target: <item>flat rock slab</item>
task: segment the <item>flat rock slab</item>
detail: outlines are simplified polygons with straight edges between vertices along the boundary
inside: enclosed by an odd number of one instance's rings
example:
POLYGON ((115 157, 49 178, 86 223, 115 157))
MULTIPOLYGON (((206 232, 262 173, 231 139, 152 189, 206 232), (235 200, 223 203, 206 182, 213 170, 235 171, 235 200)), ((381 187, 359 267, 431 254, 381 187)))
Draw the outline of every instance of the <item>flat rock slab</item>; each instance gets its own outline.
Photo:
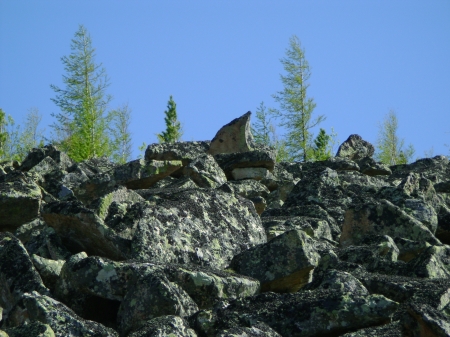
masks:
POLYGON ((0 231, 10 231, 12 232, 20 226, 33 220, 39 216, 42 195, 39 186, 33 183, 28 183, 18 180, 15 181, 0 183, 0 231))
POLYGON ((185 166, 186 165, 198 157, 206 153, 211 145, 209 141, 189 141, 187 142, 163 143, 159 144, 155 143, 148 146, 145 153, 145 159, 149 161, 152 160, 164 161, 181 160, 185 166))
POLYGON ((211 142, 208 152, 209 154, 214 155, 221 153, 235 153, 252 151, 254 147, 254 142, 250 127, 250 120, 251 112, 249 111, 240 117, 233 120, 221 128, 211 142))

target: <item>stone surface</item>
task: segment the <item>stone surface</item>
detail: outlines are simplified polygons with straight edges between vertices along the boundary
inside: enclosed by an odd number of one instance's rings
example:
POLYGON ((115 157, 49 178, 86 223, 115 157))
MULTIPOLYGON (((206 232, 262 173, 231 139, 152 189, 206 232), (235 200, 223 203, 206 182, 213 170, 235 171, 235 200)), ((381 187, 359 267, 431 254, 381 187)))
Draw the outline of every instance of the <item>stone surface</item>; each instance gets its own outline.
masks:
POLYGON ((250 151, 254 150, 254 142, 250 127, 250 120, 251 112, 249 111, 240 117, 233 120, 229 123, 225 125, 220 129, 212 140, 208 152, 209 154, 214 155, 221 153, 236 153, 250 151))
POLYGON ((154 160, 163 161, 176 161, 181 160, 184 166, 188 165, 191 161, 204 154, 207 152, 210 146, 210 141, 195 141, 187 142, 163 143, 159 144, 159 143, 150 144, 147 148, 145 154, 145 159, 148 161, 154 160))
POLYGON ((142 327, 128 335, 128 337, 164 337, 169 336, 198 337, 194 330, 190 328, 186 320, 178 316, 170 315, 162 316, 150 320, 144 323, 142 327))
POLYGON ((356 134, 354 134, 349 136, 349 138, 341 144, 337 152, 336 157, 340 157, 345 158, 356 161, 364 158, 365 157, 371 157, 374 153, 375 149, 374 149, 373 145, 368 142, 363 140, 362 137, 356 134))
POLYGON ((208 154, 203 154, 190 162, 189 164, 184 167, 183 172, 184 176, 189 177, 197 186, 207 188, 215 188, 220 186, 226 182, 227 180, 225 173, 223 171, 212 156, 208 154))

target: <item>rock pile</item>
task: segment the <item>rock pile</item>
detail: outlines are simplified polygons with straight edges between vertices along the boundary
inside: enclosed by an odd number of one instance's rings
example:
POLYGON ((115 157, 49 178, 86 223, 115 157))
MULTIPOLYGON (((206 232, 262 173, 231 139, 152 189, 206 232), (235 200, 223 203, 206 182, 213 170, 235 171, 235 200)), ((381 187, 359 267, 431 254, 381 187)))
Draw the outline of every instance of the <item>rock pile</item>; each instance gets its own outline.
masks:
POLYGON ((52 145, 32 150, 23 162, 1 163, 0 175, 0 336, 118 336, 122 337, 173 336, 449 336, 450 331, 450 166, 447 157, 440 156, 419 160, 412 164, 387 167, 372 160, 374 147, 357 135, 351 135, 340 147, 336 157, 315 163, 276 163, 274 150, 252 143, 248 113, 223 127, 212 141, 149 145, 143 158, 119 166, 103 158, 76 163, 52 145))

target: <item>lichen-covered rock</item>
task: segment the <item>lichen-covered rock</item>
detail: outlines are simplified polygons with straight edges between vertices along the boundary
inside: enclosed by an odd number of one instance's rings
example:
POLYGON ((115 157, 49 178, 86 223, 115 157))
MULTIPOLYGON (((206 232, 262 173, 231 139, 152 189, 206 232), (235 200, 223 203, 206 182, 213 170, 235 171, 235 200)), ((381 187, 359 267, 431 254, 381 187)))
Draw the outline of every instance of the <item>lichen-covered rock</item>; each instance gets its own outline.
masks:
POLYGON ((18 239, 9 233, 0 233, 0 306, 3 310, 3 316, 7 318, 11 309, 20 299, 24 293, 33 291, 35 290, 45 294, 49 293, 48 289, 45 287, 39 274, 34 267, 32 262, 25 248, 18 239))
POLYGON ((266 199, 270 193, 266 186, 259 182, 251 179, 246 179, 248 180, 231 181, 224 183, 219 189, 229 193, 235 193, 245 198, 250 199, 261 196, 266 199))
POLYGON ((322 289, 327 290, 327 289, 338 292, 345 293, 350 293, 362 296, 366 296, 369 295, 369 292, 359 280, 349 273, 331 269, 326 271, 320 283, 316 289, 322 289))
POLYGON ((218 331, 216 337, 281 337, 281 335, 279 334, 263 322, 256 322, 250 327, 236 327, 229 329, 222 330, 218 331))
POLYGON ((249 179, 260 180, 270 177, 270 173, 267 168, 253 167, 249 167, 245 168, 236 168, 232 170, 231 175, 232 179, 235 180, 249 179))
POLYGON ((450 193, 450 181, 444 181, 446 182, 441 182, 434 185, 434 190, 435 188, 436 192, 443 193, 450 193))
POLYGON ((44 258, 34 254, 31 257, 33 264, 40 275, 46 287, 52 290, 55 288, 55 285, 59 278, 62 268, 65 263, 65 260, 53 260, 44 258))
POLYGON ((163 273, 142 271, 140 275, 133 280, 127 287, 127 291, 121 303, 117 316, 118 324, 118 328, 122 335, 125 335, 131 331, 141 328, 148 320, 165 315, 174 315, 183 317, 187 317, 199 310, 196 304, 183 289, 176 284, 169 281, 163 273))
POLYGON ((249 249, 235 256, 230 264, 230 268, 241 274, 252 277, 260 281, 262 291, 293 292, 297 291, 310 281, 311 273, 312 269, 316 266, 320 258, 314 246, 314 241, 304 232, 300 230, 292 230, 280 235, 266 243, 249 249))
POLYGON ((44 206, 42 215, 46 223, 54 229, 62 239, 66 247, 74 253, 85 251, 90 254, 102 256, 118 260, 126 258, 126 243, 119 239, 115 231, 105 225, 102 219, 92 210, 85 207, 79 202, 75 201, 73 202, 53 202, 44 206))
POLYGON ((196 189, 174 192, 161 192, 154 195, 153 201, 156 205, 149 207, 149 203, 138 203, 132 206, 129 211, 122 228, 130 234, 122 235, 131 241, 131 249, 129 257, 143 261, 150 261, 162 263, 191 263, 196 265, 207 266, 220 269, 226 266, 231 260, 233 256, 255 245, 266 242, 266 235, 253 205, 249 200, 220 191, 209 189, 202 190, 196 189), (128 231, 133 228, 133 232, 128 231))
POLYGON ((313 238, 318 239, 325 239, 331 241, 332 237, 330 227, 326 220, 304 216, 282 216, 280 217, 266 217, 262 218, 262 222, 269 240, 281 234, 290 230, 299 229, 303 231, 313 238))
POLYGON ((233 120, 229 123, 225 125, 220 129, 212 140, 208 152, 209 154, 214 155, 221 153, 239 153, 253 150, 255 146, 251 132, 250 121, 251 112, 249 111, 240 117, 233 120))
POLYGON ((224 184, 227 180, 225 174, 212 156, 208 154, 203 154, 193 160, 188 164, 184 167, 183 172, 184 176, 188 177, 194 181, 199 187, 208 188, 215 188, 224 184))
POLYGON ((145 322, 143 326, 137 330, 129 334, 128 337, 174 337, 178 336, 183 337, 198 337, 194 330, 190 328, 186 320, 178 316, 170 315, 166 315, 155 318, 145 322))
POLYGON ((150 144, 147 148, 145 154, 145 159, 148 161, 154 160, 165 161, 176 161, 181 160, 184 166, 188 165, 191 161, 204 154, 207 152, 210 146, 210 141, 185 141, 187 142, 163 143, 158 143, 150 144))
POLYGON ((117 332, 98 323, 84 319, 78 316, 70 309, 63 304, 46 295, 42 295, 36 291, 24 294, 21 300, 14 308, 8 321, 8 326, 13 327, 21 325, 29 320, 34 321, 39 321, 50 326, 54 332, 56 337, 70 336, 79 337, 107 337, 118 336, 117 332))
POLYGON ((393 314, 398 307, 397 303, 381 295, 373 295, 363 296, 329 290, 320 289, 313 291, 302 291, 291 294, 278 294, 270 292, 233 301, 228 306, 212 311, 200 311, 191 318, 193 328, 201 334, 208 336, 214 336, 219 331, 236 327, 252 327, 256 322, 260 321, 265 323, 282 336, 316 336, 337 335, 363 328, 389 323, 393 314))
POLYGON ((326 160, 322 161, 319 162, 319 163, 333 170, 338 171, 357 171, 361 170, 357 163, 347 158, 341 157, 332 157, 326 160))
POLYGON ((360 172, 367 175, 372 176, 389 175, 393 174, 390 168, 386 165, 381 163, 376 162, 373 158, 369 157, 366 157, 357 161, 360 167, 360 172))
POLYGON ((391 337, 404 337, 403 329, 400 322, 396 321, 388 324, 376 327, 372 327, 361 329, 355 332, 346 333, 341 337, 372 337, 376 336, 391 337))
POLYGON ((368 142, 363 140, 362 137, 356 134, 351 134, 348 139, 341 144, 337 152, 336 157, 340 157, 345 158, 356 161, 365 157, 371 157, 374 153, 375 149, 374 149, 373 145, 368 142))
POLYGON ((415 240, 424 240, 432 244, 440 244, 439 240, 437 240, 427 227, 387 200, 381 200, 380 202, 372 204, 366 204, 356 207, 348 209, 345 213, 345 218, 340 239, 340 243, 343 247, 359 243, 365 235, 374 234, 388 235, 394 238, 399 237, 415 240))
POLYGON ((0 331, 0 337, 26 337, 24 336, 33 337, 55 337, 55 334, 51 327, 47 324, 42 323, 39 321, 35 321, 31 322, 27 322, 19 326, 12 328, 8 328, 4 330, 7 335, 2 335, 0 331))
POLYGON ((16 181, 0 183, 0 231, 13 231, 22 225, 35 219, 39 216, 42 195, 39 186, 31 182, 30 183, 19 180, 14 180, 16 181))
POLYGON ((247 276, 222 271, 192 266, 164 265, 164 271, 170 281, 179 285, 197 304, 201 308, 205 308, 212 307, 218 300, 225 299, 230 300, 243 297, 251 296, 259 293, 260 287, 260 282, 247 276))

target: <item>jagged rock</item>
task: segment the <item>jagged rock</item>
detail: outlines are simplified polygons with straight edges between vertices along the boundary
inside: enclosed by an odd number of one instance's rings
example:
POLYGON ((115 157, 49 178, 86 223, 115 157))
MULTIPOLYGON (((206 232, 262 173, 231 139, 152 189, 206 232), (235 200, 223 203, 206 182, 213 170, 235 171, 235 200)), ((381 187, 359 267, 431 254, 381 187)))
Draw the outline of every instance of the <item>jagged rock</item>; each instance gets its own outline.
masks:
POLYGON ((28 171, 38 164, 47 157, 52 159, 56 163, 64 170, 68 170, 74 163, 64 152, 58 150, 58 148, 52 145, 48 145, 38 148, 33 148, 28 154, 22 162, 18 169, 22 171, 28 171))
POLYGON ((443 193, 450 193, 450 181, 444 181, 446 182, 441 182, 434 185, 434 190, 435 188, 436 192, 443 193))
POLYGON ((373 145, 368 142, 363 140, 362 137, 356 134, 351 134, 348 139, 341 144, 337 152, 336 157, 340 157, 349 159, 355 161, 362 159, 365 157, 371 157, 374 153, 375 149, 374 149, 373 145))
POLYGON ((236 327, 229 329, 221 330, 217 333, 216 337, 280 337, 282 336, 272 329, 266 324, 262 322, 256 322, 250 327, 236 327))
POLYGON ((440 246, 433 246, 428 248, 422 252, 414 259, 409 262, 410 267, 409 267, 412 271, 412 276, 422 277, 427 278, 450 278, 450 247, 440 246))
POLYGON ((163 337, 168 336, 197 337, 195 331, 190 328, 186 320, 178 316, 170 315, 162 316, 150 320, 145 323, 142 327, 128 335, 128 337, 163 337))
POLYGON ((30 257, 36 269, 39 273, 46 287, 52 290, 54 289, 57 281, 58 281, 62 268, 65 263, 65 260, 53 260, 44 258, 34 254, 30 257))
POLYGON ((249 111, 240 117, 233 120, 220 129, 212 140, 208 152, 209 154, 214 155, 221 153, 237 153, 251 151, 254 149, 254 142, 250 127, 250 120, 251 112, 249 111))
POLYGON ((295 292, 310 281, 311 271, 317 264, 320 258, 314 246, 314 241, 307 234, 300 230, 292 230, 280 235, 266 243, 249 249, 235 256, 230 264, 230 268, 241 274, 252 277, 260 281, 262 291, 291 292, 295 292))
POLYGON ((18 239, 14 237, 11 233, 0 233, 0 307, 2 308, 4 317, 8 318, 10 311, 13 307, 20 299, 24 293, 36 290, 44 294, 49 294, 48 290, 44 285, 41 278, 35 268, 25 248, 18 239))
POLYGON ((328 159, 320 162, 319 163, 333 170, 338 171, 357 171, 361 170, 357 163, 349 159, 340 157, 332 157, 328 159))
POLYGON ((151 261, 165 263, 189 263, 217 268, 224 268, 235 255, 255 245, 266 242, 266 236, 259 217, 250 201, 218 190, 207 189, 203 190, 194 189, 190 190, 159 192, 153 196, 154 206, 149 207, 147 203, 138 203, 132 206, 128 212, 125 220, 122 224, 122 232, 117 228, 117 232, 123 237, 131 240, 131 249, 129 257, 144 261, 151 261), (121 235, 132 228, 135 233, 121 235))
POLYGON ((393 337, 404 337, 403 330, 401 325, 399 321, 398 321, 377 327, 371 327, 359 330, 355 332, 347 333, 341 336, 345 337, 372 337, 376 336, 393 337))
POLYGON ((45 222, 40 219, 36 219, 31 222, 23 225, 16 230, 14 234, 22 243, 25 247, 29 255, 35 254, 46 259, 59 260, 66 260, 71 254, 63 244, 60 237, 58 236, 53 228, 47 226, 45 222))
POLYGON ((374 295, 362 296, 328 290, 321 290, 299 292, 291 294, 278 294, 270 292, 233 301, 228 306, 212 311, 200 311, 191 318, 194 329, 205 336, 214 336, 217 331, 238 327, 252 327, 257 321, 262 321, 282 336, 314 336, 337 335, 367 327, 389 323, 393 314, 398 307, 397 303, 381 295, 374 295))
POLYGON ((31 182, 30 183, 19 180, 16 181, 0 183, 0 231, 12 231, 24 224, 33 220, 39 216, 42 195, 39 186, 31 182))
POLYGON ((270 240, 275 237, 290 230, 297 229, 302 230, 311 237, 317 239, 325 239, 331 242, 332 238, 330 227, 327 221, 306 216, 282 216, 280 217, 268 217, 262 218, 262 222, 265 229, 268 240, 270 240))
POLYGON ((269 191, 266 186, 265 186, 259 182, 252 179, 246 179, 244 180, 234 181, 230 181, 222 185, 219 189, 229 193, 234 193, 248 199, 252 201, 259 216, 264 210, 266 206, 266 202, 265 199, 269 196, 269 191))
POLYGON ((6 334, 2 335, 0 331, 0 337, 23 337, 27 336, 32 337, 55 337, 55 334, 51 327, 47 324, 42 323, 39 321, 34 321, 32 322, 27 322, 19 326, 12 328, 8 328, 4 330, 6 334))
POLYGON ((377 163, 373 158, 369 157, 366 157, 359 160, 358 159, 358 163, 360 167, 360 172, 367 175, 372 176, 389 175, 393 174, 390 168, 386 165, 381 163, 377 163))
POLYGON ((96 175, 109 172, 118 166, 118 164, 111 162, 108 158, 104 157, 100 157, 96 158, 91 158, 75 164, 70 167, 67 171, 71 173, 85 174, 88 178, 92 178, 96 175))
POLYGON ((345 218, 340 239, 340 244, 344 247, 360 243, 364 236, 370 234, 377 234, 388 235, 392 237, 400 237, 413 240, 424 240, 432 244, 440 244, 439 240, 437 240, 427 227, 415 219, 387 200, 381 200, 380 202, 372 204, 366 204, 359 207, 355 207, 348 209, 345 213, 345 218))
POLYGON ((297 178, 294 178, 292 174, 290 173, 284 168, 283 163, 275 163, 275 165, 271 176, 260 181, 272 192, 273 191, 281 188, 285 185, 294 185, 301 179, 297 178))
POLYGON ((74 253, 85 251, 90 254, 102 256, 120 260, 126 258, 126 248, 125 243, 118 239, 114 230, 106 226, 101 218, 97 216, 94 210, 89 209, 77 201, 72 202, 53 202, 45 205, 43 209, 42 215, 47 225, 52 227, 61 238, 65 246, 74 253))
POLYGON ((24 294, 21 300, 14 308, 8 321, 8 326, 13 327, 21 325, 29 320, 34 321, 39 321, 50 326, 57 337, 61 336, 88 337, 107 337, 118 336, 117 332, 98 323, 78 317, 74 312, 63 304, 46 295, 42 295, 36 291, 24 294))
POLYGON ((350 293, 355 294, 361 296, 365 296, 369 295, 369 292, 359 280, 349 273, 331 269, 326 271, 319 285, 314 289, 321 289, 334 291, 342 293, 350 293))
MULTIPOLYGON (((256 149, 252 151, 236 153, 232 153, 218 154, 214 156, 215 159, 219 165, 224 171, 228 178, 231 179, 233 175, 233 172, 239 172, 238 168, 239 169, 250 169, 258 168, 267 170, 259 170, 263 172, 273 171, 275 166, 275 158, 276 156, 274 150, 266 147, 262 147, 256 149)), ((267 179, 273 176, 270 176, 266 173, 267 177, 264 177, 267 179)))
POLYGON ((396 165, 390 167, 393 173, 391 179, 399 178, 403 178, 408 175, 412 173, 416 173, 423 176, 424 178, 428 179, 435 184, 438 183, 448 181, 450 173, 449 159, 445 156, 440 155, 432 158, 426 158, 420 159, 410 164, 396 165))
POLYGON ((189 177, 193 181, 200 187, 207 188, 215 188, 224 184, 227 180, 225 173, 223 171, 212 156, 208 154, 204 154, 199 156, 184 167, 183 172, 184 176, 189 177))
POLYGON ((177 161, 181 160, 184 166, 188 165, 191 161, 204 154, 207 152, 210 146, 210 141, 194 141, 190 142, 188 141, 186 142, 164 143, 159 144, 159 143, 150 144, 147 148, 145 154, 145 159, 148 161, 154 160, 165 161, 177 161))
POLYGON ((439 210, 438 213, 438 224, 435 235, 439 240, 445 244, 450 244, 450 208, 444 205, 442 205, 439 210))

